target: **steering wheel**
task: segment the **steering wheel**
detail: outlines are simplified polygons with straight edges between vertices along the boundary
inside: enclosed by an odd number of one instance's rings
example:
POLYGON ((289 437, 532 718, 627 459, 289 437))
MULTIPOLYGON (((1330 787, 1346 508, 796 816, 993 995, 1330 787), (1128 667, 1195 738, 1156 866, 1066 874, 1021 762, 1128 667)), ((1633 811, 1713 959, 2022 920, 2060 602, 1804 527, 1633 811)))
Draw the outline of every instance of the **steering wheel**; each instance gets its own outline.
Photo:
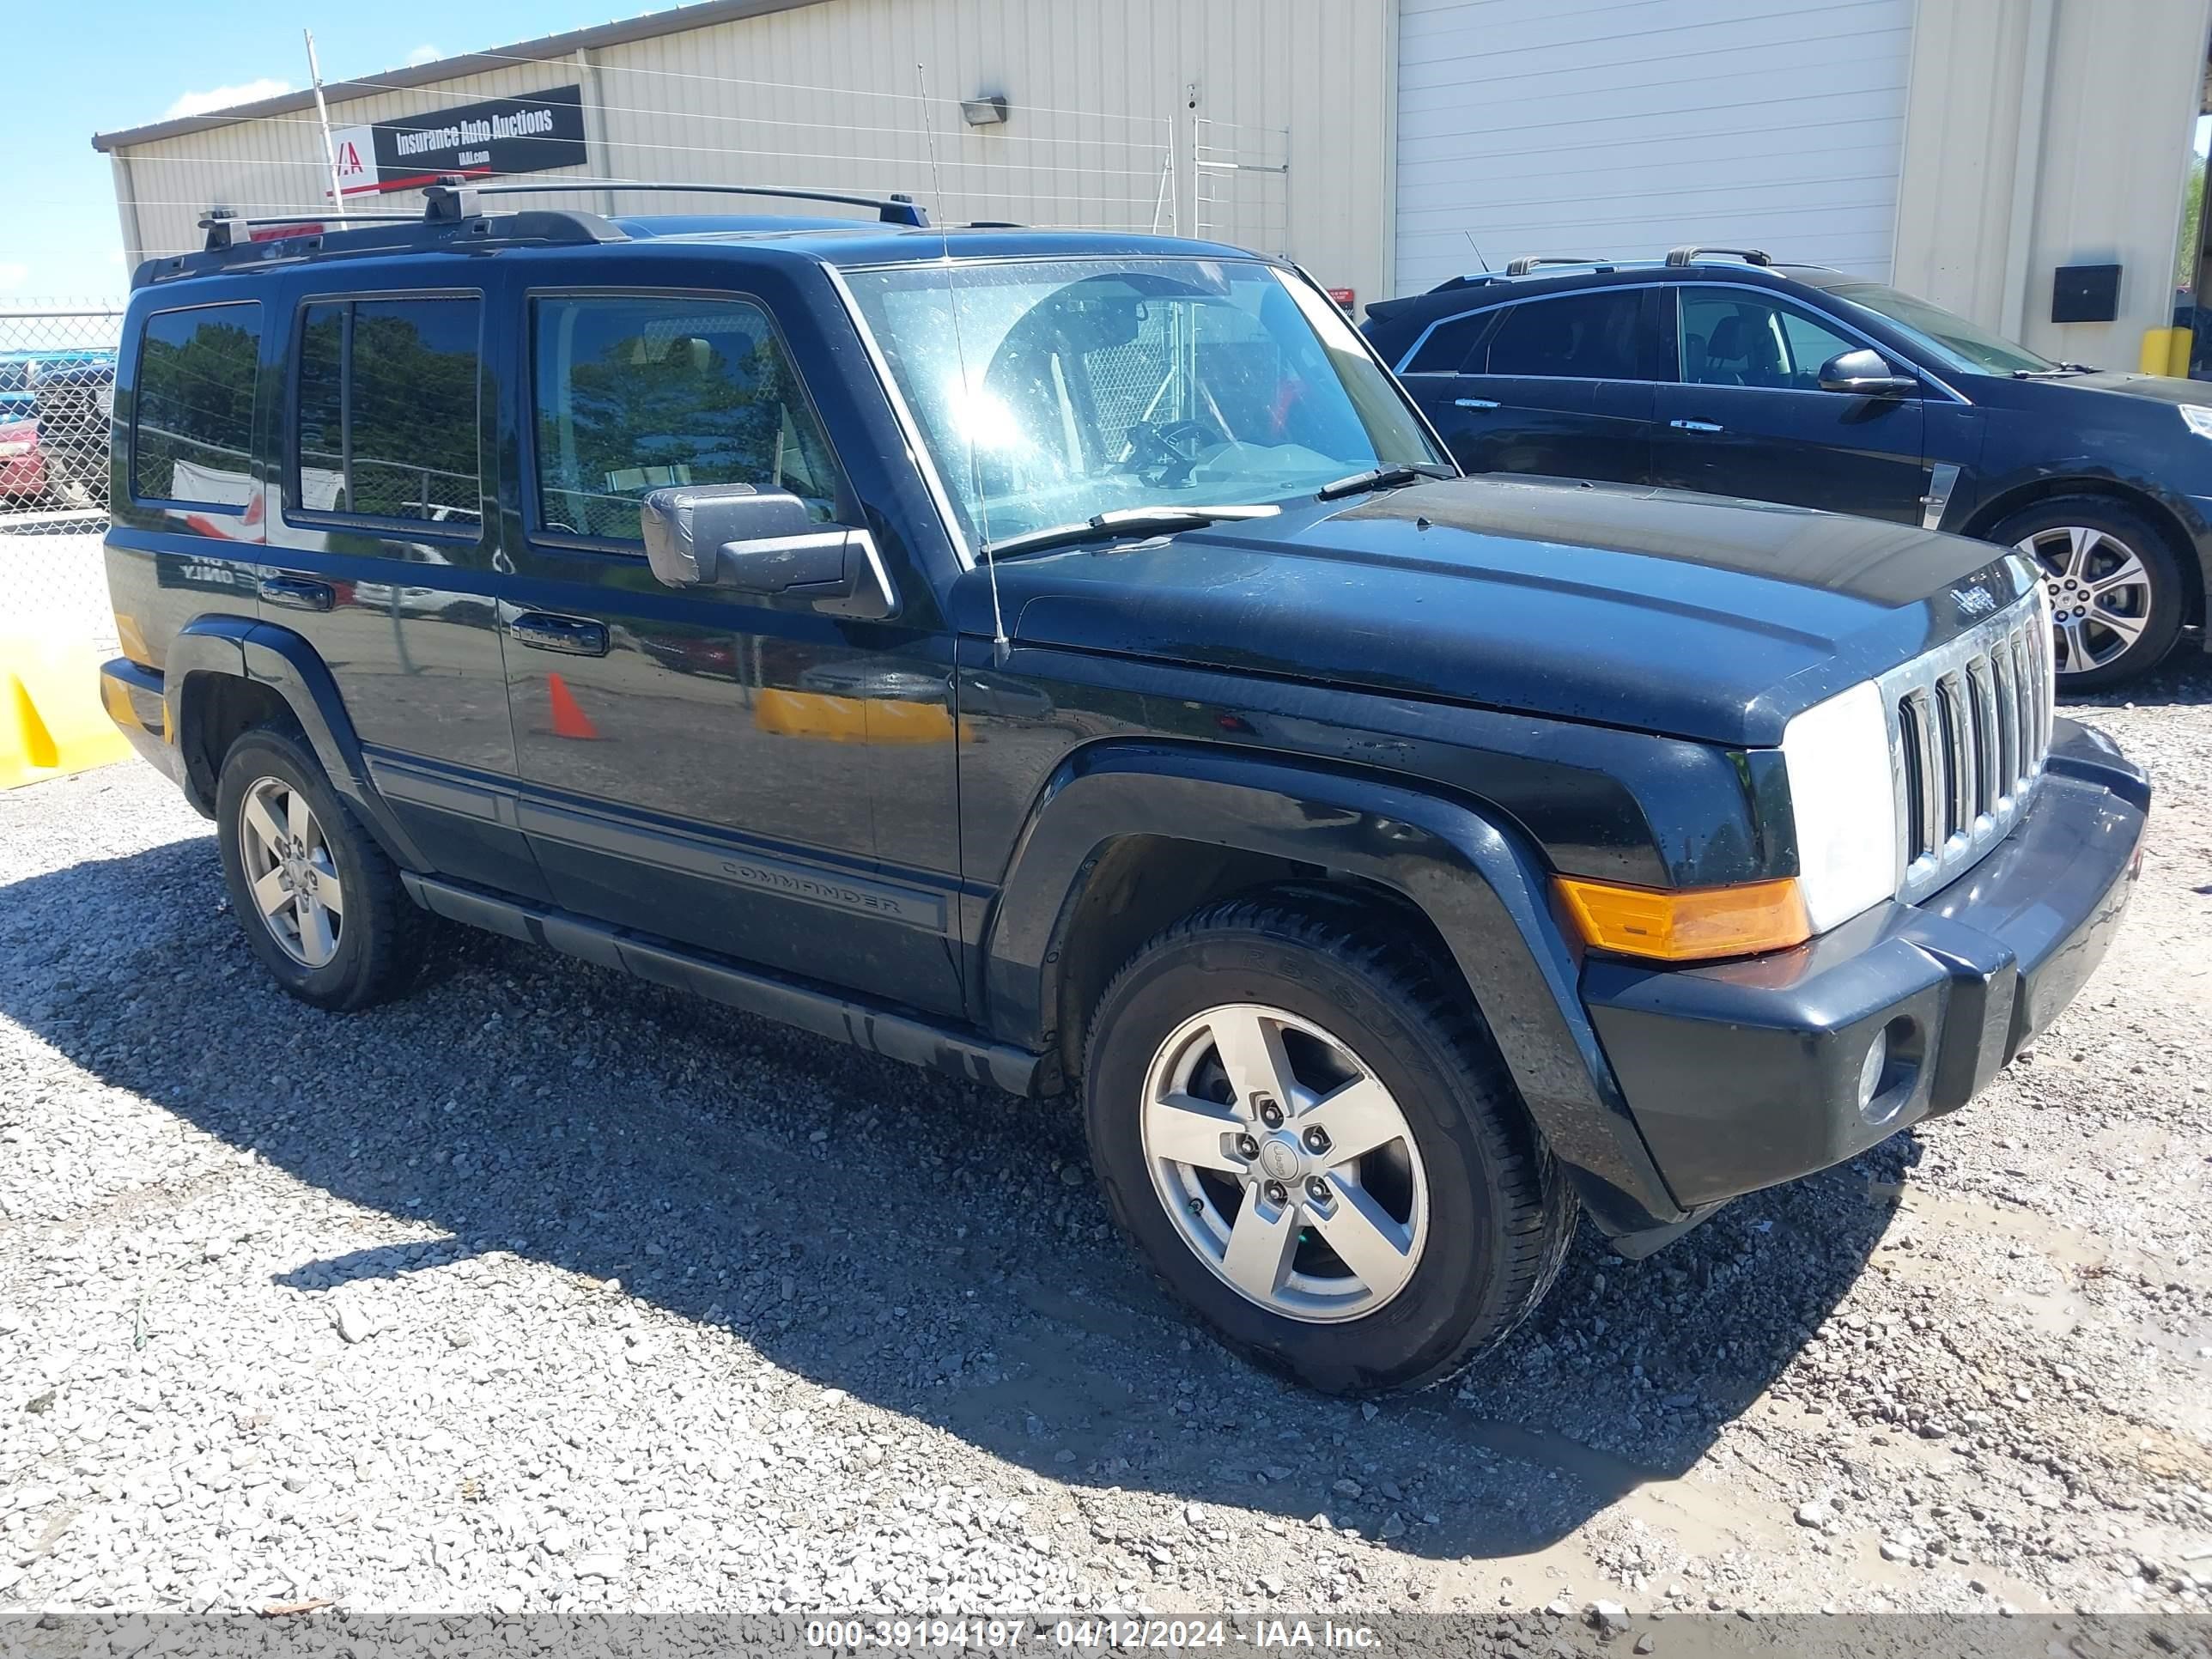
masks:
POLYGON ((1127 465, 1149 484, 1176 486, 1183 484, 1206 450, 1224 441, 1222 434, 1201 420, 1187 419, 1166 422, 1133 422, 1125 432, 1132 453, 1127 465))

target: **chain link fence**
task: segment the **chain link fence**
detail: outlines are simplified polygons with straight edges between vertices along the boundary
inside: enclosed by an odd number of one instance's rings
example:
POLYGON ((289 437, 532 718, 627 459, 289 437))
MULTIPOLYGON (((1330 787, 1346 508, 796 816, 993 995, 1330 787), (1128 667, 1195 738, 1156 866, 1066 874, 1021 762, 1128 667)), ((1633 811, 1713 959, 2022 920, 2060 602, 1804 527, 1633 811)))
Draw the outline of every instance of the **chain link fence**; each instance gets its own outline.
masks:
POLYGON ((52 302, 0 307, 0 633, 111 640, 114 635, 100 551, 107 516, 109 432, 123 307, 119 301, 52 302))

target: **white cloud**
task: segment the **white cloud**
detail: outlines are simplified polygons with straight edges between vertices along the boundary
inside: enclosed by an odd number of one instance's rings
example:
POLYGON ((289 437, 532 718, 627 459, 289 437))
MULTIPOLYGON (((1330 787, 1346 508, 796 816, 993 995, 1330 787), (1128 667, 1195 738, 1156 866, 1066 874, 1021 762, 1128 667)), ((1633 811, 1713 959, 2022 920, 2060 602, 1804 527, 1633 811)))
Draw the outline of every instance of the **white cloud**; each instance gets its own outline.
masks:
POLYGON ((270 77, 262 77, 247 82, 186 93, 175 100, 164 113, 168 119, 202 114, 280 95, 294 89, 290 82, 270 77))
POLYGON ((28 265, 19 262, 0 262, 0 291, 18 289, 27 280, 29 270, 28 265))
POLYGON ((424 44, 417 46, 407 54, 404 63, 408 66, 418 66, 435 61, 443 55, 440 49, 431 44, 424 44))

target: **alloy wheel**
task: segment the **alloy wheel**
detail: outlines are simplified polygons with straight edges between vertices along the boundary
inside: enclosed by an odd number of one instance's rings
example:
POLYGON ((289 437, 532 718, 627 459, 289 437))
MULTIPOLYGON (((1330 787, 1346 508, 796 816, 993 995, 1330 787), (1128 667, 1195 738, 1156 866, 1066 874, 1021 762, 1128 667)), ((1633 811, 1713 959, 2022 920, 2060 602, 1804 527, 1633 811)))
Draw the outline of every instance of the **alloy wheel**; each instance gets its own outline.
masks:
POLYGON ((1232 1004, 1211 1008, 1184 1022, 1162 1043, 1147 1069, 1141 1122, 1144 1154, 1158 1195, 1192 1251, 1237 1292, 1274 1314, 1322 1323, 1367 1316, 1388 1303, 1412 1278, 1426 1242, 1429 1212, 1427 1179, 1410 1126, 1388 1087, 1348 1047, 1316 1023, 1266 1005, 1232 1004))
POLYGON ((2109 665, 2132 647, 2151 623, 2154 599, 2151 574, 2135 551, 2111 532, 2088 526, 2060 526, 2034 532, 2014 546, 2037 562, 2053 612, 2057 672, 2061 676, 2084 672, 2109 665))
POLYGON ((240 842, 244 870, 258 915, 283 950, 295 960, 311 969, 326 966, 336 955, 343 933, 345 896, 322 828, 303 792, 279 777, 263 777, 248 787, 240 807, 240 842))

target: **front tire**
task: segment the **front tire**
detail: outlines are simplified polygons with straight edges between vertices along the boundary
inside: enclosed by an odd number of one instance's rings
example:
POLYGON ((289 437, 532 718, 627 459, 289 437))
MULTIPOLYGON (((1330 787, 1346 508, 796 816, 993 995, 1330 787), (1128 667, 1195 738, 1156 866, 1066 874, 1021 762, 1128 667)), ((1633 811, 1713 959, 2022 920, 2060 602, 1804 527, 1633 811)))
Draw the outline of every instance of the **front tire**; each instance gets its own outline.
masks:
POLYGON ((2121 501, 2094 495, 2069 495, 2042 501, 2002 520, 1987 532, 1987 539, 2014 548, 2035 562, 2054 611, 2057 680, 2060 690, 2099 690, 2131 680, 2155 667, 2171 651, 2181 629, 2186 595, 2180 564, 2165 533, 2140 511, 2121 501))
POLYGON ((355 1011, 398 994, 410 985, 422 957, 425 918, 404 892, 395 866, 332 790, 311 750, 295 732, 266 726, 244 733, 229 749, 219 774, 216 807, 219 853, 231 902, 252 949, 280 987, 303 1001, 331 1011, 355 1011))
POLYGON ((1411 950, 1328 905, 1262 896, 1210 907, 1170 927, 1137 952, 1102 998, 1086 1045, 1085 1113, 1093 1161, 1115 1216, 1170 1287, 1236 1348, 1326 1393, 1361 1393, 1425 1386, 1448 1377, 1510 1332, 1548 1291, 1571 1234, 1576 1206, 1470 1001, 1411 950))

